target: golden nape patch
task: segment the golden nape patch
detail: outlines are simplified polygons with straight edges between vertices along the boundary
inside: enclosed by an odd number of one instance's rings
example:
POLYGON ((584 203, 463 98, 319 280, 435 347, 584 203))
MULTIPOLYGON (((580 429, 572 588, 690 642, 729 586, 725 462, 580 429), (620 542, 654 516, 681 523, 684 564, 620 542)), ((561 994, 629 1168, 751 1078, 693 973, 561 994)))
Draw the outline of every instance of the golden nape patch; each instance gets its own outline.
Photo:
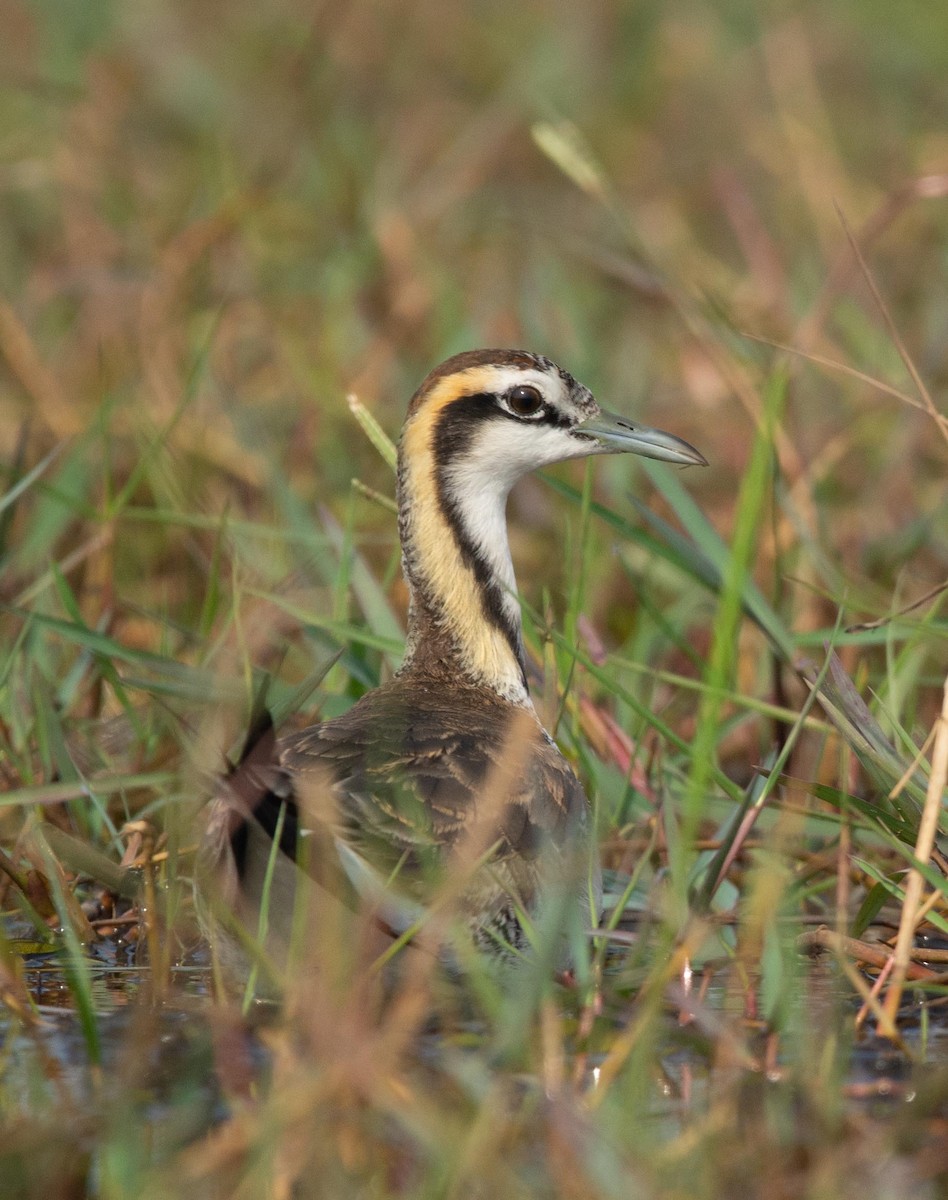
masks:
POLYGON ((486 620, 473 570, 464 561, 453 530, 444 517, 437 493, 436 466, 433 447, 435 430, 445 406, 464 395, 496 390, 499 378, 496 369, 474 367, 463 372, 463 392, 456 374, 437 381, 404 427, 402 456, 403 468, 402 483, 406 496, 413 569, 425 579, 429 593, 440 598, 443 622, 473 673, 512 694, 522 691, 521 668, 504 632, 486 620))
POLYGON ((499 379, 509 375, 511 368, 538 369, 538 363, 535 357, 525 352, 481 350, 461 353, 443 363, 428 375, 410 401, 406 417, 406 425, 422 410, 440 411, 446 403, 462 395, 496 391, 499 379), (463 390, 458 384, 459 379, 464 381, 463 390))

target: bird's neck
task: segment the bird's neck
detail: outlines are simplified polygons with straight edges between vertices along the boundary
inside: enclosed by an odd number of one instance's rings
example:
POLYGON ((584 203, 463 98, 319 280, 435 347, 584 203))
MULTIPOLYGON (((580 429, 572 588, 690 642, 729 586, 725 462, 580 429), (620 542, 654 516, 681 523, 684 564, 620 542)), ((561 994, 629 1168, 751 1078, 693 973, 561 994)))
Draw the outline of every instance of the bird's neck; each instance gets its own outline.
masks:
POLYGON ((417 419, 405 427, 400 448, 398 480, 399 526, 403 555, 403 567, 410 595, 408 638, 401 673, 420 671, 490 688, 513 703, 531 705, 526 680, 520 611, 508 540, 505 510, 510 483, 475 458, 446 455, 435 434, 435 424, 417 419))

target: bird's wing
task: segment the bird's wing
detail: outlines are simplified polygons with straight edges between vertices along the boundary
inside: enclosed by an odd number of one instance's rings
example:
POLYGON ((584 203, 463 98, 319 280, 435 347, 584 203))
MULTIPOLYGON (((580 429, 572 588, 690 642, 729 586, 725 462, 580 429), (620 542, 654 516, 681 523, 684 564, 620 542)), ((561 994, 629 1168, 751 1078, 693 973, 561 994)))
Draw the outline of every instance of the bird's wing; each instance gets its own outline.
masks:
POLYGON ((586 809, 585 797, 574 773, 540 728, 533 715, 496 704, 473 704, 465 694, 454 703, 441 694, 434 706, 430 698, 378 690, 343 717, 292 735, 280 744, 280 762, 302 795, 310 778, 330 781, 343 835, 374 861, 422 857, 429 847, 439 853, 474 833, 485 847, 494 846, 496 857, 534 858, 547 842, 561 843, 586 809))
POLYGON ((432 877, 443 872, 447 853, 470 847, 472 858, 488 857, 495 872, 528 900, 538 881, 538 859, 544 846, 564 846, 586 818, 587 802, 577 778, 530 713, 519 716, 508 704, 474 703, 469 695, 419 695, 394 687, 369 693, 345 715, 276 740, 270 726, 249 738, 241 761, 223 782, 221 808, 229 810, 220 841, 228 843, 238 882, 254 876, 260 865, 249 861, 254 854, 276 841, 281 852, 330 889, 338 892, 340 871, 362 897, 397 880, 397 890, 415 897, 425 894, 432 877))

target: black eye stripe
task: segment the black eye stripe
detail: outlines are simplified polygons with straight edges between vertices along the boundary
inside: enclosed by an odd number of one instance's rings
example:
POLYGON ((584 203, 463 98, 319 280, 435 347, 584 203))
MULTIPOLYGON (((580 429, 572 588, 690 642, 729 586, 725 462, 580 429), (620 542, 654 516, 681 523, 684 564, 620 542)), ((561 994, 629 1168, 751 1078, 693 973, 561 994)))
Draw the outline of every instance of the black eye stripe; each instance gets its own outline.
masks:
POLYGON ((531 418, 518 417, 509 408, 509 392, 503 394, 482 392, 463 395, 445 405, 437 419, 433 433, 433 447, 438 464, 445 464, 468 452, 479 428, 484 421, 499 420, 514 422, 520 426, 528 425, 569 429, 575 424, 575 418, 544 402, 539 413, 531 418))
POLYGON ((445 405, 438 417, 433 434, 433 447, 437 463, 442 465, 468 452, 476 435, 477 430, 484 421, 495 419, 498 414, 497 397, 490 393, 477 393, 462 396, 445 405))

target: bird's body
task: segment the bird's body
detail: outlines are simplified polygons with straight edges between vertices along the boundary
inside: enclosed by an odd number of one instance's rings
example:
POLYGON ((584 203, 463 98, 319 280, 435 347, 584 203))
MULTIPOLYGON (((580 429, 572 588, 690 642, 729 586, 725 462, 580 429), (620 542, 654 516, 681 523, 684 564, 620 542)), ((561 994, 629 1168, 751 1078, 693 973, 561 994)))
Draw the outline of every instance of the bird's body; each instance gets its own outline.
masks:
MULTIPOLYGON (((365 695, 345 715, 274 741, 269 733, 252 746, 213 806, 207 842, 230 901, 252 919, 266 890, 271 915, 290 907, 303 870, 322 883, 331 875, 369 898, 381 920, 396 936, 413 924, 440 877, 456 875, 454 903, 477 945, 508 958, 526 949, 529 925, 549 895, 567 895, 573 912, 588 926, 600 896, 598 861, 589 857, 589 805, 581 783, 537 718, 527 686, 519 606, 506 532, 505 503, 513 482, 540 465, 622 449, 685 464, 705 461, 682 441, 603 413, 587 389, 547 359, 523 351, 485 350, 458 355, 431 372, 411 401, 399 445, 398 487, 399 531, 410 598, 408 635, 403 665, 392 679, 365 695)), ((564 962, 565 945, 553 953, 564 962)))

